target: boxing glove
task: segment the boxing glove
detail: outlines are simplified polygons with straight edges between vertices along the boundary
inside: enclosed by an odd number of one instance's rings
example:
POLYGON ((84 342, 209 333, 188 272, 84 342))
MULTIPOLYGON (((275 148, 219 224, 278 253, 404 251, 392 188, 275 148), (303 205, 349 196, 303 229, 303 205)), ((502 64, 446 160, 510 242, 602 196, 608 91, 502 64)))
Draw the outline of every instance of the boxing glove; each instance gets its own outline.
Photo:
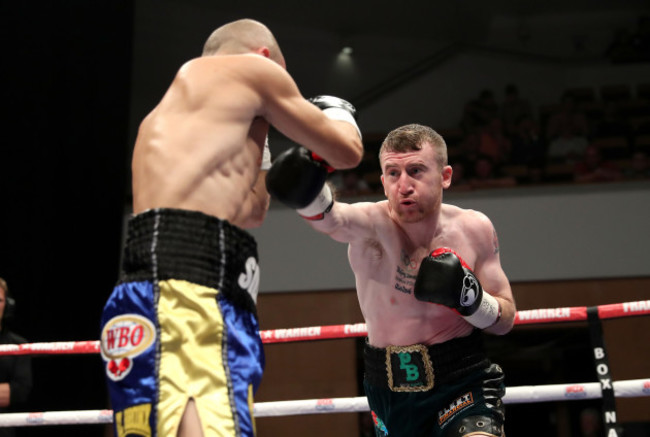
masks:
POLYGON ((333 169, 317 155, 300 146, 294 146, 277 156, 266 176, 266 184, 268 192, 274 198, 286 205, 297 210, 300 215, 307 219, 316 220, 324 218, 325 213, 329 211, 333 204, 332 192, 326 183, 327 175, 333 169))
POLYGON ((361 132, 356 122, 356 109, 352 104, 340 98, 332 96, 322 95, 307 99, 313 104, 322 110, 325 115, 329 118, 335 120, 345 121, 351 124, 356 128, 360 138, 362 138, 361 132))
POLYGON ((451 248, 439 248, 423 259, 414 284, 414 295, 416 299, 446 306, 454 310, 474 326, 483 329, 488 327, 497 322, 500 316, 500 306, 496 298, 483 290, 478 280, 469 267, 451 248))

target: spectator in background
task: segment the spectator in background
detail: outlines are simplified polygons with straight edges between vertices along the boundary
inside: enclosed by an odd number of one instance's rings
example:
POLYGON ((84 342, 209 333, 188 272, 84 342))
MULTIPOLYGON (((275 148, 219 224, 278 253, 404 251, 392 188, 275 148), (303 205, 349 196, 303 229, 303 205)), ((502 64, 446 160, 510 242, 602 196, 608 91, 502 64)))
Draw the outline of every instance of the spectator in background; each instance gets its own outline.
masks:
POLYGON ((331 181, 335 188, 338 195, 341 196, 356 196, 370 194, 372 191, 370 187, 364 179, 360 175, 357 169, 352 169, 350 170, 346 170, 335 172, 332 177, 331 181))
POLYGON ((500 188, 517 186, 517 182, 514 177, 506 176, 501 176, 498 171, 498 167, 489 156, 481 155, 474 163, 473 173, 470 182, 472 189, 500 188))
POLYGON ((469 101, 465 106, 461 122, 461 127, 465 133, 476 132, 482 126, 486 124, 495 117, 499 117, 500 113, 499 106, 492 91, 488 89, 482 90, 477 99, 469 101))
POLYGON ((511 150, 509 163, 519 165, 536 166, 541 167, 544 163, 546 151, 545 145, 540 134, 540 128, 533 118, 530 114, 523 115, 517 120, 514 133, 511 139, 511 150))
POLYGON ((479 157, 480 136, 478 132, 473 132, 465 135, 459 145, 460 149, 459 157, 460 155, 468 162, 473 162, 479 157))
POLYGON ((533 119, 533 114, 530 103, 526 100, 520 97, 518 89, 514 84, 508 84, 505 89, 504 101, 501 110, 501 118, 503 122, 504 133, 511 139, 517 135, 519 121, 523 118, 528 118, 533 119))
POLYGON ((587 119, 585 114, 579 107, 572 94, 567 92, 562 97, 560 109, 550 116, 546 130, 546 136, 548 143, 547 159, 551 162, 573 162, 583 156, 589 142, 589 132, 587 119))
POLYGON ((603 434, 603 429, 601 415, 597 409, 593 408, 586 408, 580 412, 579 421, 580 433, 580 437, 601 437, 603 434))
POLYGON ((593 145, 589 145, 586 149, 582 160, 576 163, 574 181, 580 183, 607 182, 621 180, 622 175, 618 168, 611 162, 603 160, 599 148, 593 145))
POLYGON ((479 137, 479 154, 489 156, 495 164, 499 165, 505 163, 508 159, 512 147, 511 142, 504 134, 503 129, 503 123, 499 117, 493 117, 488 123, 484 124, 480 130, 479 137))
POLYGON ((457 159, 452 163, 450 163, 452 170, 452 181, 450 186, 448 190, 453 192, 466 191, 473 189, 470 182, 469 175, 470 165, 468 161, 464 159, 457 159))
MULTIPOLYGON (((0 413, 15 411, 26 402, 32 387, 31 358, 25 355, 17 355, 0 357, 0 413)), ((13 317, 15 309, 15 302, 10 295, 7 283, 4 279, 0 277, 0 344, 20 344, 28 342, 24 338, 14 333, 7 328, 7 322, 13 317)), ((16 436, 14 428, 0 428, 0 437, 16 436)))

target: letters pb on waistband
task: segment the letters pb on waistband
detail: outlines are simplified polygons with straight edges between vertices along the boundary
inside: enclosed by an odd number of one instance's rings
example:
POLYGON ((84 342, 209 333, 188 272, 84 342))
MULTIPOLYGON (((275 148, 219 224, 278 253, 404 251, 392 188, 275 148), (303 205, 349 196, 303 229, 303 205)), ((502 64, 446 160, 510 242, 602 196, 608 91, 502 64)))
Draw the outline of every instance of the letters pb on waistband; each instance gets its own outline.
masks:
POLYGON ((434 372, 432 363, 426 345, 419 345, 401 346, 388 346, 386 349, 386 366, 389 389, 395 392, 421 392, 431 390, 434 386, 434 372))

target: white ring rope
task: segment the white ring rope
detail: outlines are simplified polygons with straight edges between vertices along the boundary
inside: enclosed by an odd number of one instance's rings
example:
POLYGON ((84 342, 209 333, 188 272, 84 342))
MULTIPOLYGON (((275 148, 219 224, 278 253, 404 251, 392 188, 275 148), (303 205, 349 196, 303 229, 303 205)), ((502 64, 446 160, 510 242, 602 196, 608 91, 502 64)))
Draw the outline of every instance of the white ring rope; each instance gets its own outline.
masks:
MULTIPOLYGON (((254 414, 255 418, 315 414, 346 413, 365 412, 369 411, 366 397, 354 397, 352 398, 333 398, 286 401, 264 402, 254 404, 254 414)), ((506 389, 506 394, 503 399, 504 404, 532 403, 556 401, 595 399, 602 396, 601 384, 597 382, 590 383, 562 384, 511 387, 506 389)), ((82 411, 61 411, 0 414, 0 427, 81 424, 101 424, 112 423, 112 410, 84 410, 82 411)), ((650 379, 613 381, 614 392, 616 397, 637 397, 650 396, 650 379)))
MULTIPOLYGON (((254 404, 254 417, 267 417, 312 414, 358 412, 370 411, 365 397, 341 398, 264 402, 254 404)), ((601 382, 509 387, 503 399, 505 404, 530 403, 553 401, 593 399, 602 397, 601 382)), ((56 411, 0 414, 0 427, 79 424, 101 424, 112 423, 113 419, 112 410, 56 411)), ((272 343, 345 338, 367 336, 366 323, 352 324, 269 330, 260 332, 263 343, 272 343)), ((62 342, 14 344, 0 345, 0 355, 96 354, 100 352, 99 341, 68 341, 62 342)), ((587 307, 565 307, 561 308, 518 311, 515 318, 515 325, 579 321, 587 321, 587 307)), ((599 319, 607 319, 633 316, 650 315, 650 300, 597 306, 599 319)), ((639 397, 650 396, 650 379, 637 379, 612 382, 615 397, 639 397)))

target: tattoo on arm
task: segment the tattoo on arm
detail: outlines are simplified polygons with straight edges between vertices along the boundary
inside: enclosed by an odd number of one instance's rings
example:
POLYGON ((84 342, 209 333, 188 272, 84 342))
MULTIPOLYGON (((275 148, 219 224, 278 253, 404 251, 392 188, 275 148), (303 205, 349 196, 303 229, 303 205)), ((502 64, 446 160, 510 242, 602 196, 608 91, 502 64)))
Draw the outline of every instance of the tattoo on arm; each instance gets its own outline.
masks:
POLYGON ((500 249, 499 248, 498 236, 497 235, 496 230, 493 226, 493 244, 494 252, 495 254, 499 253, 500 249))

